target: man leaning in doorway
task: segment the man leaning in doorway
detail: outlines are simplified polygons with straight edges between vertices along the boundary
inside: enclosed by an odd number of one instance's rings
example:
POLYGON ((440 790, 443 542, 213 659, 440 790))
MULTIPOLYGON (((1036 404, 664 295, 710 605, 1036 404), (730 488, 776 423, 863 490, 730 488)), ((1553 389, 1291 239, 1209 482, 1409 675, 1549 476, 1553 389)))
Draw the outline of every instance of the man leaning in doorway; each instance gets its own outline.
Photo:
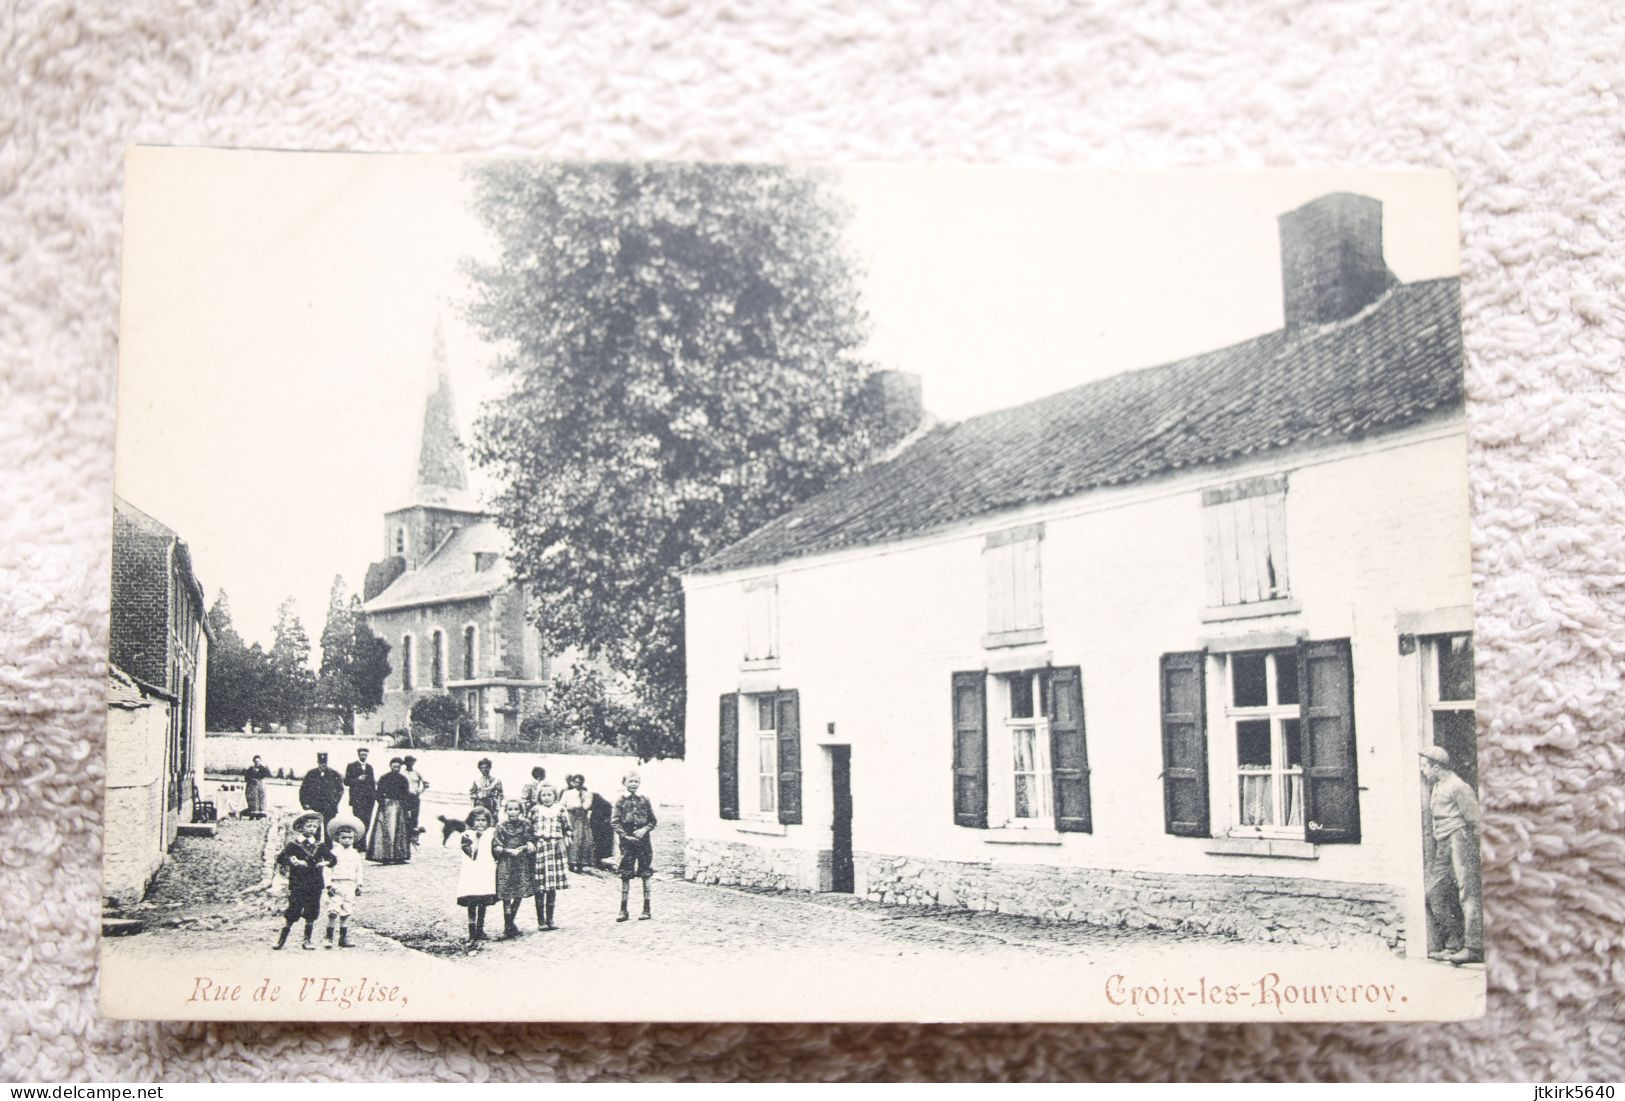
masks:
POLYGON ((1452 770, 1449 753, 1440 746, 1431 746, 1421 752, 1421 776, 1430 787, 1429 807, 1437 860, 1447 862, 1459 897, 1463 923, 1463 946, 1457 951, 1440 953, 1436 956, 1453 964, 1483 962, 1483 920, 1480 851, 1481 818, 1478 800, 1472 788, 1452 770))

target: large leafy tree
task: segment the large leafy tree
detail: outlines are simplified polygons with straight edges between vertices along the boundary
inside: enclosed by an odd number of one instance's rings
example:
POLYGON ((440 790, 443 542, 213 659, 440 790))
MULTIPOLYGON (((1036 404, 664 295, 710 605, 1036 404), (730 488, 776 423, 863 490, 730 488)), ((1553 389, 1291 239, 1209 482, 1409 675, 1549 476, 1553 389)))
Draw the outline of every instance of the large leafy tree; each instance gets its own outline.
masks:
POLYGON ((469 317, 502 352, 496 366, 505 391, 484 408, 476 430, 474 458, 498 476, 497 518, 513 538, 516 570, 538 593, 537 622, 551 647, 578 646, 627 677, 650 724, 670 733, 634 748, 645 755, 681 752, 684 670, 679 574, 853 469, 883 442, 878 405, 863 382, 871 370, 859 353, 867 324, 842 234, 845 215, 825 175, 771 166, 547 165, 511 162, 477 168, 475 208, 500 244, 496 261, 473 268, 476 290, 469 317))

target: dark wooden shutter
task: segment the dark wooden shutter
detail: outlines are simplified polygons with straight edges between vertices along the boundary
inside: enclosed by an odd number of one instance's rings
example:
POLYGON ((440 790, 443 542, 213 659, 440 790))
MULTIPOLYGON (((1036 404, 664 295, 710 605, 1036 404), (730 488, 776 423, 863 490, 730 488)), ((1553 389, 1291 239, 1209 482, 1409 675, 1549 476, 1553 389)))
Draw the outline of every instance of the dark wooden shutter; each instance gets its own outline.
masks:
POLYGON ((778 693, 775 701, 778 756, 778 819, 781 824, 800 824, 802 820, 802 795, 801 746, 799 716, 799 696, 797 691, 790 690, 778 693))
POLYGON ((986 673, 979 671, 952 674, 953 754, 953 802, 954 820, 957 825, 978 828, 987 828, 988 783, 987 766, 986 673))
POLYGON ((1061 832, 1091 832, 1090 780, 1086 744, 1080 669, 1076 666, 1051 669, 1046 675, 1049 679, 1051 761, 1053 780, 1056 827, 1061 832))
POLYGON ((1208 762, 1205 711, 1205 655, 1203 651, 1163 654, 1160 667, 1165 828, 1171 835, 1209 837, 1208 762))
POLYGON ((1351 644, 1348 640, 1301 641, 1297 649, 1301 715, 1300 733, 1304 790, 1305 838, 1314 843, 1356 843, 1361 839, 1357 780, 1351 644))
POLYGON ((726 820, 735 820, 739 818, 739 788, 738 765, 739 741, 739 696, 730 693, 720 696, 718 777, 719 791, 719 817, 726 820))

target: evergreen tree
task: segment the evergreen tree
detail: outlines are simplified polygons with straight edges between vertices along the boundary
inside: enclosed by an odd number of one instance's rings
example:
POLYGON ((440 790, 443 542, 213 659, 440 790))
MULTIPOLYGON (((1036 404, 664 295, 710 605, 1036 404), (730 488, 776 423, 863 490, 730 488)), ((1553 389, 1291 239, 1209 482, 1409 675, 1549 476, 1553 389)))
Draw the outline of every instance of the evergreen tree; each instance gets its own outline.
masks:
POLYGON ((213 640, 208 650, 205 726, 208 731, 241 731, 256 719, 254 708, 259 690, 248 649, 232 621, 228 595, 222 589, 207 616, 213 640))
POLYGON ((577 646, 628 679, 648 727, 663 731, 636 752, 681 753, 685 670, 679 573, 827 486, 887 443, 860 349, 867 324, 841 235, 845 216, 824 175, 771 166, 551 165, 511 162, 476 169, 476 209, 501 246, 498 260, 473 269, 477 290, 468 316, 503 353, 496 366, 506 392, 485 407, 476 428, 474 458, 498 476, 497 519, 512 538, 515 572, 538 593, 537 622, 553 651, 577 646))
POLYGON ((279 606, 273 634, 273 643, 268 655, 270 679, 269 702, 272 716, 286 728, 305 722, 315 697, 316 678, 310 667, 311 646, 307 633, 296 613, 293 598, 289 597, 279 606))
POLYGON ((356 621, 347 589, 341 576, 335 576, 331 590, 326 619, 320 639, 321 658, 315 692, 315 701, 318 706, 340 715, 346 735, 355 733, 356 689, 352 676, 356 621))
POLYGON ((254 731, 268 732, 273 724, 280 721, 282 694, 279 688, 278 678, 270 656, 259 642, 255 642, 245 653, 244 663, 245 675, 244 681, 248 689, 248 709, 254 731))

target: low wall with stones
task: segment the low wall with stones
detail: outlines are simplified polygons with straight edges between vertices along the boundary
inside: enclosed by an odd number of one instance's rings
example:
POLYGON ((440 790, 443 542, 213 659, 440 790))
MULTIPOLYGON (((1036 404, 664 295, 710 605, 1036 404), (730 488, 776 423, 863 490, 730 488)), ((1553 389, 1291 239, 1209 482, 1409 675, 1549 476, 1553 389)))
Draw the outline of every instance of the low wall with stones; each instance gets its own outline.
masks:
MULTIPOLYGON (((1378 946, 1400 953, 1405 945, 1399 891, 1385 885, 1248 875, 1212 876, 1013 864, 967 863, 859 852, 854 857, 858 894, 879 903, 979 910, 1110 927, 1163 930, 1244 940, 1327 947, 1378 946)), ((830 851, 760 846, 739 842, 691 838, 687 843, 685 877, 698 883, 807 891, 830 889, 830 851)))
POLYGON ((1400 892, 1385 885, 1246 875, 1216 876, 1003 864, 966 863, 861 853, 855 855, 858 889, 870 900, 899 905, 930 905, 1008 913, 1103 926, 1168 930, 1256 941, 1321 946, 1378 945, 1397 952, 1405 946, 1400 892))
POLYGON ((699 883, 809 891, 828 890, 831 883, 830 851, 769 847, 705 839, 689 839, 685 846, 685 878, 699 883))

